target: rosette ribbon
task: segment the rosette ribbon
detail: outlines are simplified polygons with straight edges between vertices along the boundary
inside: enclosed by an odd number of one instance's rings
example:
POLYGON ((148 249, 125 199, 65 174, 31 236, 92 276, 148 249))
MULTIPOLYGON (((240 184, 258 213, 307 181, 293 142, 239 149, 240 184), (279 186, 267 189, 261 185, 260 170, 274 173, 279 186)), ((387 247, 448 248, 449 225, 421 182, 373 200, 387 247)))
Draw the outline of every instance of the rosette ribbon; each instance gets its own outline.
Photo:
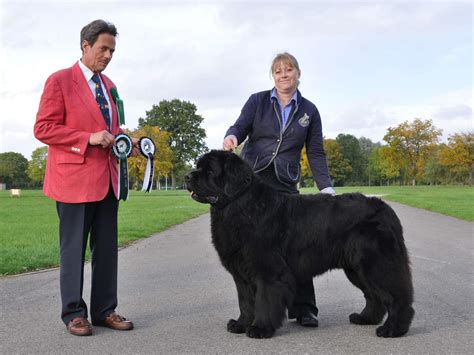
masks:
POLYGON ((152 188, 154 173, 154 155, 156 148, 154 143, 152 139, 148 137, 142 137, 139 141, 139 146, 141 154, 147 158, 147 162, 145 174, 142 189, 141 191, 150 192, 152 188))
POLYGON ((115 101, 118 116, 119 120, 119 124, 120 126, 125 125, 125 121, 124 108, 123 100, 121 100, 115 87, 112 87, 110 90, 114 103, 115 101))
POLYGON ((129 187, 128 168, 127 158, 131 155, 133 143, 131 139, 128 135, 124 134, 120 134, 115 137, 115 143, 112 149, 113 153, 117 158, 119 162, 118 177, 118 187, 119 195, 118 200, 127 200, 129 187))

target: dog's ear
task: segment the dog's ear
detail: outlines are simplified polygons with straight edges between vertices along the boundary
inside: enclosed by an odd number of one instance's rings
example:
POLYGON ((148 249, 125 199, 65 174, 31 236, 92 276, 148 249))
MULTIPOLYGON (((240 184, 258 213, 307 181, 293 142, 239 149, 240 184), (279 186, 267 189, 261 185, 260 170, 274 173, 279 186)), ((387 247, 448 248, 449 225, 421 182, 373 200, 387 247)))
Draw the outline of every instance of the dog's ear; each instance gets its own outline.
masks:
POLYGON ((222 173, 222 165, 219 160, 215 159, 210 159, 208 163, 209 164, 208 169, 209 167, 209 172, 212 173, 213 176, 216 177, 220 176, 222 173))
POLYGON ((225 181, 224 192, 227 196, 232 197, 236 195, 240 192, 246 189, 251 183, 253 174, 251 170, 240 158, 236 156, 237 159, 230 159, 226 161, 224 165, 225 181))

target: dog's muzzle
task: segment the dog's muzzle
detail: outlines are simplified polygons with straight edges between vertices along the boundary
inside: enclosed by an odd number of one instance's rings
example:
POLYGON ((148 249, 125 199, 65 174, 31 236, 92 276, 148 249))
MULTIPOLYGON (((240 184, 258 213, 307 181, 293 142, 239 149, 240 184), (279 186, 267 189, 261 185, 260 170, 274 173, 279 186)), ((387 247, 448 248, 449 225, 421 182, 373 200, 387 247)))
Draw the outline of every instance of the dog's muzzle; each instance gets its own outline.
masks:
POLYGON ((191 192, 191 198, 198 202, 203 203, 215 204, 218 202, 219 198, 216 196, 201 196, 192 191, 191 192))
POLYGON ((192 178, 192 172, 185 176, 185 179, 186 187, 190 193, 191 194, 191 198, 196 201, 202 203, 208 203, 212 205, 217 203, 219 199, 217 196, 201 196, 196 193, 192 190, 191 184, 192 178))

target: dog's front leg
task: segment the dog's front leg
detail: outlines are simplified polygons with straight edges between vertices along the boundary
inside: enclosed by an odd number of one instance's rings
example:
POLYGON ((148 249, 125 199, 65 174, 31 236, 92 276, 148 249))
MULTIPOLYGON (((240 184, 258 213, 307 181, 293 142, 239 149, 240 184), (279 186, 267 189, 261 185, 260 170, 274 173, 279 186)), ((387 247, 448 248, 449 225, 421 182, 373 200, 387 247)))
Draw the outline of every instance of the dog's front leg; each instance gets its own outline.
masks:
POLYGON ((286 315, 287 302, 292 291, 287 287, 290 285, 277 278, 266 277, 264 281, 261 277, 257 282, 257 290, 255 300, 255 318, 251 326, 247 328, 246 333, 248 337, 255 338, 268 338, 272 337, 276 329, 280 327, 286 315))
POLYGON ((245 333, 247 329, 254 320, 255 289, 257 288, 253 285, 240 279, 234 278, 237 290, 240 312, 240 317, 236 320, 230 319, 227 324, 227 330, 232 333, 245 333))

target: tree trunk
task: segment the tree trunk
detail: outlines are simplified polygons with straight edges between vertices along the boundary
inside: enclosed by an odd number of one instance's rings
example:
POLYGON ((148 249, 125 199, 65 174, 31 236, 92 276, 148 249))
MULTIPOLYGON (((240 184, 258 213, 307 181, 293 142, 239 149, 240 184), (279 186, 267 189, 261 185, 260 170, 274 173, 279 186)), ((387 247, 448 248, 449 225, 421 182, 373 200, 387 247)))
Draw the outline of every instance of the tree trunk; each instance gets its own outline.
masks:
POLYGON ((171 188, 172 190, 176 190, 176 179, 174 171, 171 171, 172 184, 171 188))

